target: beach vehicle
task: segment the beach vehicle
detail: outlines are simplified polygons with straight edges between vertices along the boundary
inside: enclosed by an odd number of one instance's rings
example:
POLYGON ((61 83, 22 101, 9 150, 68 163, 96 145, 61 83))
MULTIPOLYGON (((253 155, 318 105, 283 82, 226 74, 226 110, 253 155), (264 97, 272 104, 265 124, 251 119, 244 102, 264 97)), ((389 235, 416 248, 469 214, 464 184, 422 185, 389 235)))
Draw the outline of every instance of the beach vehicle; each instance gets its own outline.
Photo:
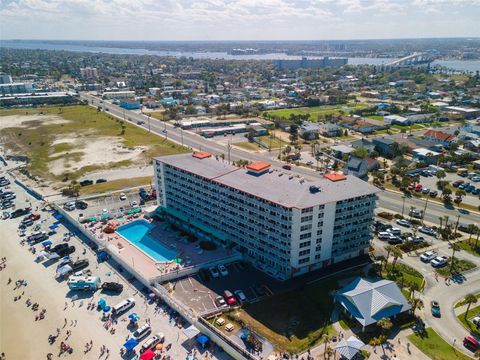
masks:
POLYGON ((82 259, 77 261, 71 265, 73 271, 76 272, 80 270, 84 269, 89 266, 89 261, 86 259, 82 259))
POLYGON ((121 193, 119 198, 120 198, 121 201, 126 200, 126 198, 127 198, 125 193, 121 193))
POLYGON ((68 211, 71 211, 75 210, 75 201, 70 201, 64 204, 64 209, 68 211))
POLYGON ((97 276, 74 275, 71 275, 68 280, 67 284, 71 290, 96 291, 99 287, 101 282, 99 277, 97 276))
POLYGON ((431 303, 431 312, 434 317, 441 317, 440 307, 438 302, 434 300, 432 300, 431 303))
POLYGON ((76 249, 75 246, 70 246, 66 248, 64 248, 56 252, 58 256, 62 257, 67 256, 75 252, 76 249))
POLYGON ((133 307, 135 305, 135 301, 133 298, 129 298, 122 301, 116 305, 112 307, 112 312, 117 315, 122 313, 133 307))
POLYGON ((57 269, 56 276, 57 279, 59 279, 65 276, 67 276, 73 273, 73 271, 71 265, 67 264, 57 269))
POLYGON ((49 238, 46 232, 44 231, 38 231, 31 234, 31 235, 27 237, 27 241, 34 244, 38 243, 49 238))
POLYGON ((119 293, 123 291, 123 285, 115 282, 106 282, 101 285, 102 290, 108 291, 117 292, 119 293))
POLYGON ((76 201, 75 203, 75 207, 78 209, 83 210, 87 209, 88 205, 85 201, 76 201))
POLYGON ((140 351, 140 353, 142 353, 149 349, 150 349, 156 346, 157 344, 162 343, 165 341, 165 337, 163 333, 158 333, 156 334, 145 341, 142 345, 140 351))
POLYGON ((65 249, 69 247, 69 244, 65 243, 59 243, 61 244, 56 244, 56 245, 50 248, 50 252, 54 252, 56 253, 60 251, 61 250, 65 249))
POLYGON ((137 329, 133 334, 134 338, 138 341, 141 340, 147 336, 151 331, 151 329, 150 325, 146 323, 147 324, 145 324, 137 329))
POLYGON ((16 218, 27 214, 31 212, 31 208, 29 207, 25 207, 27 208, 19 209, 18 209, 14 211, 10 214, 10 218, 16 218))

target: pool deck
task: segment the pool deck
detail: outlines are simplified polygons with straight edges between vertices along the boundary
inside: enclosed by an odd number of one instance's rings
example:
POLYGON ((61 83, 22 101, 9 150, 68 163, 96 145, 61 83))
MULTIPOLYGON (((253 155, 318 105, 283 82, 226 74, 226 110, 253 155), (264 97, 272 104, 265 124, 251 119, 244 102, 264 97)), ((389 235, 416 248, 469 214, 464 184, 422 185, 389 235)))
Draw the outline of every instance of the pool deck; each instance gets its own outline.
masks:
POLYGON ((215 250, 207 251, 199 249, 199 241, 192 243, 178 232, 172 229, 168 223, 164 222, 154 221, 144 218, 143 214, 127 216, 121 220, 110 220, 109 222, 117 228, 134 221, 143 219, 151 223, 153 227, 148 233, 149 236, 159 242, 166 248, 177 251, 177 257, 182 258, 182 263, 178 264, 172 261, 165 263, 158 262, 149 256, 122 236, 115 232, 108 234, 103 231, 107 223, 98 222, 94 224, 85 224, 85 228, 101 240, 106 241, 106 245, 110 251, 116 253, 123 261, 131 266, 146 279, 151 279, 166 274, 178 271, 193 266, 197 266, 233 256, 233 252, 227 250, 219 247, 215 250))

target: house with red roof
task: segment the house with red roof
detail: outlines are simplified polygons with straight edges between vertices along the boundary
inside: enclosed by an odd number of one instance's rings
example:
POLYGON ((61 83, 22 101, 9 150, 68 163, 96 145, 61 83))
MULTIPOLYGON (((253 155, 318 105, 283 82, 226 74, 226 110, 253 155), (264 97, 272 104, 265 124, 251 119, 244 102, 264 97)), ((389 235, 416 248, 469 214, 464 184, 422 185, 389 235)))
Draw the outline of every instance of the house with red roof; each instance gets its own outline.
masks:
POLYGON ((457 140, 455 136, 441 131, 429 130, 424 134, 424 136, 425 140, 430 141, 434 143, 441 144, 445 146, 448 146, 452 144, 457 142, 457 140))

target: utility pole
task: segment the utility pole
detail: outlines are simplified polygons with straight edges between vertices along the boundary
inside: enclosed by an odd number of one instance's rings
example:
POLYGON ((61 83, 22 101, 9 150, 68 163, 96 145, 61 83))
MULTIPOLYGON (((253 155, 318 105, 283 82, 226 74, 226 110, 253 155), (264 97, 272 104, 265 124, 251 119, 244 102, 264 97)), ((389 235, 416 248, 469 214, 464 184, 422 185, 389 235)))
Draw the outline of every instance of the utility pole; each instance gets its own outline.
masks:
POLYGON ((148 131, 151 132, 150 122, 150 118, 151 116, 149 113, 148 118, 148 131))
POLYGON ((428 203, 429 199, 430 198, 426 197, 426 200, 422 216, 422 225, 424 225, 424 219, 428 203))
POLYGON ((181 133, 181 145, 183 146, 184 145, 183 134, 183 129, 182 128, 180 129, 181 133))
POLYGON ((230 164, 231 156, 231 146, 230 141, 227 145, 228 157, 227 155, 228 159, 228 163, 230 164))
POLYGON ((403 200, 402 205, 402 212, 401 214, 403 218, 404 213, 404 209, 406 196, 402 195, 402 202, 403 200))

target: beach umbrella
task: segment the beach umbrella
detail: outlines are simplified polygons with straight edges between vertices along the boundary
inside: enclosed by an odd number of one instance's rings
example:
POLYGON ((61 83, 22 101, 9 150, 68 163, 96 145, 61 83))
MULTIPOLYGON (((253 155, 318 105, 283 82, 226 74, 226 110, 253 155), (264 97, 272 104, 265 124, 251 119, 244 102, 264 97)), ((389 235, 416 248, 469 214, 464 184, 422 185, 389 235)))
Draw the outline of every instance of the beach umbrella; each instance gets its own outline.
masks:
POLYGON ((164 344, 160 343, 155 346, 155 350, 160 351, 163 349, 163 345, 164 344))
POLYGON ((203 335, 201 335, 197 338, 197 342, 202 346, 203 349, 205 346, 209 340, 209 338, 205 335, 201 334, 203 335))
POLYGON ((128 318, 132 321, 136 322, 141 318, 137 315, 139 314, 133 313, 129 315, 128 314, 128 318))
POLYGON ((104 298, 100 298, 97 304, 99 307, 103 307, 102 308, 106 306, 106 300, 104 298))
POLYGON ((134 349, 138 344, 139 343, 136 339, 132 338, 131 338, 125 342, 123 346, 125 347, 125 349, 129 351, 134 349))
POLYGON ((151 360, 157 355, 150 349, 149 349, 143 353, 140 357, 141 360, 151 360))
POLYGON ((182 263, 182 259, 177 257, 177 258, 174 259, 174 262, 178 264, 181 264, 182 263))
POLYGON ((351 359, 356 355, 365 344, 354 336, 349 337, 347 340, 343 339, 335 346, 335 350, 342 356, 350 360, 351 359))
POLYGON ((48 240, 45 241, 40 244, 45 247, 52 245, 52 241, 48 240))

